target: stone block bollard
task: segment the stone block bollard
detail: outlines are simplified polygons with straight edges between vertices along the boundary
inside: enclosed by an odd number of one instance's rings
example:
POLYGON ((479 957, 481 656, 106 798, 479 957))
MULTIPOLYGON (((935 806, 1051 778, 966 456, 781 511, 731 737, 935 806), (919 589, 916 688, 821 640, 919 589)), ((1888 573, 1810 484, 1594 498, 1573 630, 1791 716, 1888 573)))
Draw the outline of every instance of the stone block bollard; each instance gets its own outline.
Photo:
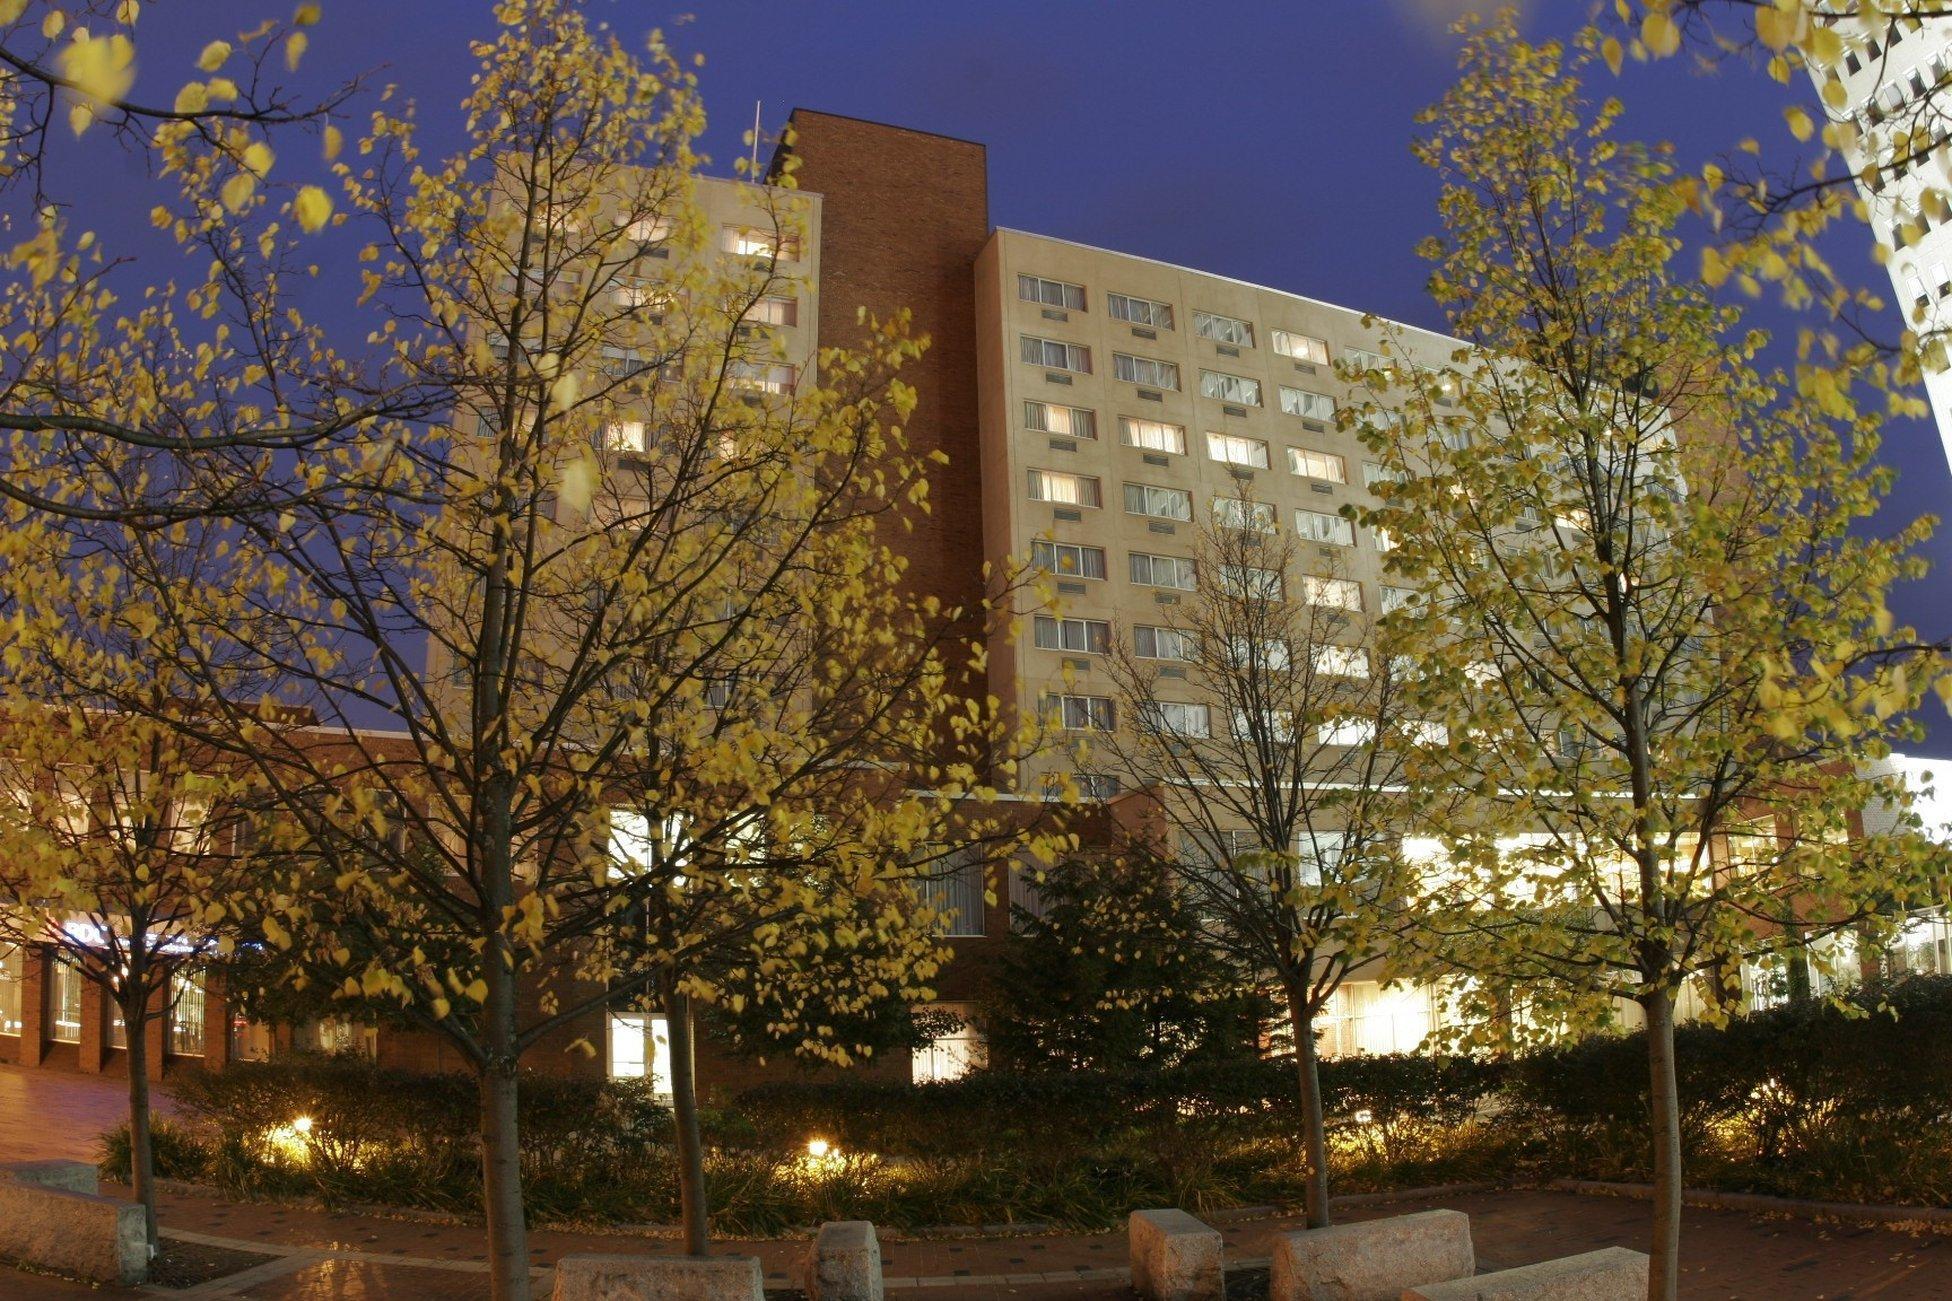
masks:
POLYGON ((575 1254, 562 1257, 556 1264, 553 1301, 763 1301, 763 1275, 758 1258, 746 1256, 708 1257, 602 1254, 575 1254))
POLYGON ((1646 1296, 1649 1262, 1647 1255, 1618 1246, 1521 1267, 1403 1291, 1401 1301, 1638 1301, 1646 1296))
POLYGON ((825 1222, 820 1228, 805 1257, 802 1273, 803 1287, 811 1301, 881 1301, 884 1295, 880 1249, 873 1224, 866 1221, 825 1222))
POLYGON ((1476 1268, 1467 1215, 1446 1209, 1280 1234, 1274 1240, 1269 1296, 1271 1301, 1398 1301, 1410 1288, 1472 1277, 1476 1268))
POLYGON ((1224 1301, 1225 1291, 1222 1234, 1179 1208, 1133 1211, 1128 1220, 1128 1248, 1133 1290, 1148 1301, 1224 1301))

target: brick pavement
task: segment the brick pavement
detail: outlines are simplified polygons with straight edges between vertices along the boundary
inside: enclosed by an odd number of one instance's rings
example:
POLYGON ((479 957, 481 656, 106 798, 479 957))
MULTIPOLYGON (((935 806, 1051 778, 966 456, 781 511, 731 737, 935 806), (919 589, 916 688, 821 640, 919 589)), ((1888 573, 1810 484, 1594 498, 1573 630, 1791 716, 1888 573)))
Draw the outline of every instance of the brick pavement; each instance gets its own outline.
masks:
MULTIPOLYGON (((419 1219, 336 1213, 308 1207, 234 1202, 202 1193, 166 1193, 161 1210, 166 1235, 265 1253, 265 1263, 211 1285, 173 1295, 304 1299, 479 1298, 487 1296, 479 1227, 419 1219)), ((1739 1298, 1905 1301, 1952 1301, 1952 1239, 1881 1227, 1816 1223, 1717 1208, 1690 1208, 1685 1215, 1683 1296, 1704 1301, 1739 1298)), ((892 1293, 954 1299, 983 1297, 1126 1298, 1123 1234, 884 1242, 884 1268, 892 1293)), ((1519 1190, 1346 1207, 1343 1219, 1361 1219, 1444 1205, 1470 1214, 1482 1269, 1501 1268, 1610 1245, 1641 1246, 1649 1209, 1644 1201, 1544 1190, 1519 1190)), ((113 1082, 0 1068, 0 1159, 88 1155, 93 1139, 76 1128, 115 1114, 113 1082)), ((668 1253, 671 1240, 629 1234, 538 1230, 531 1243, 539 1272, 567 1251, 668 1253)), ((1293 1224, 1290 1217, 1222 1223, 1230 1262, 1251 1262, 1268 1255, 1270 1235, 1293 1224)), ((759 1254, 770 1286, 787 1286, 801 1241, 724 1242, 721 1251, 759 1254)), ((0 1300, 25 1301, 82 1296, 91 1289, 0 1269, 0 1300)))

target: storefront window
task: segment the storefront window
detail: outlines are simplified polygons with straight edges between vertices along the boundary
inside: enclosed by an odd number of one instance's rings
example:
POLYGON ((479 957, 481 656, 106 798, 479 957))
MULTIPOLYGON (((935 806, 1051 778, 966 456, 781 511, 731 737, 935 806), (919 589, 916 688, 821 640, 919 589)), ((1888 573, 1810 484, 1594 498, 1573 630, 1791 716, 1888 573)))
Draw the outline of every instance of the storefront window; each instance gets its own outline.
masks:
POLYGON ((205 1050, 206 996, 203 971, 179 966, 170 973, 167 1024, 167 1052, 179 1056, 204 1056, 205 1050))
POLYGON ((19 1036, 22 1031, 22 991, 24 979, 24 954, 18 945, 0 944, 0 1035, 19 1036))
POLYGON ((608 1023, 608 1075, 612 1078, 650 1078, 655 1096, 666 1100, 672 1095, 671 1058, 667 1018, 662 1014, 622 1013, 610 1015, 608 1023))
POLYGON ((64 956, 58 956, 47 966, 47 1009, 50 1040, 59 1043, 79 1043, 81 1037, 82 973, 72 960, 64 956))
POLYGON ((964 1004, 936 1004, 920 1010, 929 1013, 940 1013, 957 1018, 955 1025, 914 1050, 911 1063, 911 1079, 917 1084, 959 1079, 987 1063, 986 1045, 972 1021, 975 1007, 964 1004))

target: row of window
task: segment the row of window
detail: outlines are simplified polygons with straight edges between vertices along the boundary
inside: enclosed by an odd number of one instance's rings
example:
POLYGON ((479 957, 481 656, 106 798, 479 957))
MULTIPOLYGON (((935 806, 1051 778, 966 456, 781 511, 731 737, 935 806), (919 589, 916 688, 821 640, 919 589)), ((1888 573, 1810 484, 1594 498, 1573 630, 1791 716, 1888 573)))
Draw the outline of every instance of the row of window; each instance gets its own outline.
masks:
MULTIPOLYGON (((1107 620, 1039 615, 1034 618, 1033 640, 1038 648, 1076 654, 1103 655, 1111 648, 1111 624, 1107 620)), ((1133 652, 1137 658, 1189 663, 1202 663, 1196 635, 1170 626, 1141 624, 1133 627, 1133 652)), ((1284 641, 1236 639, 1221 649, 1221 666, 1237 668, 1263 667, 1280 673, 1292 666, 1292 651, 1284 641)), ((1311 653, 1316 671, 1342 677, 1367 678, 1372 673, 1367 651, 1360 647, 1318 646, 1311 653)))
MULTIPOLYGON (((47 1038, 56 1044, 81 1042, 83 990, 86 978, 78 965, 67 955, 57 955, 43 966, 42 1021, 47 1038)), ((201 972, 179 968, 170 975, 165 1024, 166 1051, 177 1056, 201 1056, 205 1051, 206 995, 201 972)), ((19 1036, 24 1032, 24 952, 18 945, 0 945, 0 1035, 19 1036)), ((107 1047, 126 1048, 126 1028, 118 1011, 111 1010, 111 1021, 107 1029, 107 1047)))
MULTIPOLYGON (((1058 577, 1104 580, 1108 577, 1107 554, 1102 546, 1040 540, 1032 543, 1032 565, 1058 577)), ((1188 592, 1197 590, 1196 566, 1191 558, 1134 551, 1128 554, 1128 578, 1133 584, 1188 592)), ((1361 583, 1353 579, 1302 575, 1296 599, 1308 604, 1357 611, 1364 609, 1361 583)), ((1241 566, 1220 566, 1218 579, 1225 591, 1266 593, 1273 599, 1288 599, 1281 573, 1275 570, 1241 566)), ((1414 589, 1381 584, 1379 610, 1387 614, 1413 601, 1414 589)))
MULTIPOLYGON (((1091 409, 1027 399, 1024 403, 1024 423, 1027 430, 1094 441, 1099 438, 1097 413, 1091 409)), ((1167 421, 1119 416, 1120 443, 1143 450, 1184 456, 1188 450, 1186 426, 1167 421)), ((1259 469, 1271 468, 1270 444, 1265 440, 1242 435, 1207 431, 1206 440, 1210 460, 1259 469)), ((1303 447, 1286 448, 1290 472, 1298 476, 1344 484, 1348 482, 1346 459, 1340 455, 1303 447)), ((1363 468, 1365 488, 1391 477, 1383 466, 1366 462, 1363 468)), ((1283 395, 1291 393, 1328 403, 1326 415, 1332 419, 1334 402, 1325 396, 1284 388, 1283 395)))
MULTIPOLYGON (((1064 731, 1111 732, 1118 729, 1117 702, 1111 697, 1078 693, 1062 693, 1043 696, 1040 707, 1047 720, 1064 731)), ((1213 707, 1206 703, 1150 699, 1139 706, 1143 711, 1142 725, 1149 731, 1189 739, 1213 738, 1213 707)), ((1337 719, 1320 722, 1313 731, 1314 742, 1323 746, 1349 747, 1373 744, 1377 732, 1372 720, 1337 719)), ((1442 745, 1447 741, 1447 729, 1440 723, 1414 721, 1404 724, 1403 731, 1415 744, 1442 745)), ((1263 721, 1283 741, 1293 740, 1292 720, 1273 710, 1263 721)), ((1232 720, 1234 736, 1249 736, 1256 722, 1251 715, 1237 712, 1232 720)))
MULTIPOLYGON (((1106 313, 1113 319, 1156 330, 1176 330, 1176 311, 1171 303, 1120 293, 1106 294, 1106 313)), ((1048 307, 1081 312, 1089 309, 1086 286, 1029 274, 1018 275, 1019 299, 1048 307)), ((1195 310, 1193 316, 1194 336, 1233 348, 1256 348, 1256 327, 1252 321, 1211 311, 1195 310)), ((1311 364, 1326 365, 1330 359, 1326 340, 1292 331, 1278 329, 1270 331, 1269 344, 1276 354, 1311 364)), ((1344 349, 1344 361, 1361 369, 1381 360, 1361 349, 1344 349)))
MULTIPOLYGON (((1033 468, 1026 470, 1029 500, 1067 506, 1096 509, 1104 506, 1102 479, 1080 473, 1033 468)), ((1122 486, 1124 513, 1170 522, 1192 522, 1193 516, 1192 495, 1189 490, 1129 481, 1122 486)), ((1279 530, 1273 503, 1221 496, 1211 499, 1211 519, 1220 527, 1271 533, 1279 530)), ((1293 512, 1294 529, 1302 539, 1328 545, 1351 547, 1355 546, 1355 524, 1340 515, 1298 507, 1293 512)), ((1388 551, 1392 544, 1384 530, 1372 530, 1377 551, 1388 551)))
MULTIPOLYGON (((1047 370, 1082 374, 1094 373, 1091 349, 1087 345, 1027 334, 1020 336, 1020 361, 1047 370)), ((1176 391, 1181 388, 1180 367, 1176 362, 1116 351, 1112 353, 1114 379, 1149 388, 1176 391)), ((1205 397, 1236 405, 1263 406, 1261 380, 1203 368, 1200 372, 1200 393, 1205 397)), ((1333 419, 1335 404, 1330 396, 1281 385, 1282 410, 1319 419, 1333 419)), ((1346 349, 1345 358, 1365 369, 1383 365, 1381 355, 1363 350, 1346 349)))

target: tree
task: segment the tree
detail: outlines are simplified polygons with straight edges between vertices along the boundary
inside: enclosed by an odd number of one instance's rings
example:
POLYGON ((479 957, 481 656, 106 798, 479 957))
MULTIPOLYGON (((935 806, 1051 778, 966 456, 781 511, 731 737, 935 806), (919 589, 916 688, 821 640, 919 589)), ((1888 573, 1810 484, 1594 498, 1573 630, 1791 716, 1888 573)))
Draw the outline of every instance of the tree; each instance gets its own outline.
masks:
MULTIPOLYGON (((1010 773, 1017 736, 987 707, 940 688, 971 654, 948 630, 972 616, 906 593, 903 523, 928 508, 927 459, 909 450, 901 424, 914 399, 898 371, 922 346, 900 320, 864 322, 861 346, 809 355, 763 321, 762 304, 796 297, 803 208, 786 173, 769 187, 701 195, 693 140, 703 121, 693 79, 658 37, 639 55, 566 0, 509 0, 469 97, 467 143, 444 160, 423 157, 410 111, 379 110, 351 162, 338 161, 334 221, 367 234, 360 281, 383 385, 339 360, 281 294, 283 269, 319 201, 274 193, 216 161, 185 157, 174 211, 194 250, 220 249, 209 281, 154 300, 209 310, 235 288, 341 414, 378 389, 440 395, 437 421, 361 412, 350 433, 289 457, 282 448, 225 444, 196 459, 191 487, 207 501, 247 494, 264 508, 157 529, 114 517, 94 523, 166 624, 193 707, 164 714, 182 737, 248 766, 276 808, 270 851, 286 866, 259 881, 252 918, 301 979, 357 1000, 385 999, 462 1053, 478 1077, 491 1277, 497 1297, 526 1296, 530 1280, 514 1109, 523 1054, 578 1017, 653 995, 682 1013, 692 999, 733 998, 739 979, 799 981, 803 947, 851 951, 863 915, 884 951, 920 960, 929 914, 911 902, 934 846, 981 833, 991 771, 1010 773), (266 702, 309 714, 310 727, 272 726, 266 702), (193 565, 180 556, 190 537, 217 539, 193 565), (730 240, 719 199, 738 206, 730 240)), ((118 391, 117 427, 140 428, 158 394, 197 394, 216 410, 259 371, 191 345, 132 352, 125 333, 72 331, 46 364, 105 379, 152 360, 156 377, 118 391)), ((822 997, 880 996, 894 959, 858 963, 822 997)), ((704 1249, 694 1126, 686 1145, 688 1247, 704 1249)), ((797 1038, 838 1058, 849 1052, 794 1003, 797 1038)), ((155 711, 109 681, 97 689, 118 708, 155 711)), ((140 467, 110 439, 98 456, 140 478, 140 467)))
POLYGON ((1458 82, 1428 114, 1418 156, 1440 174, 1443 233, 1427 242, 1435 293, 1465 344, 1440 371, 1371 375, 1377 396, 1359 416, 1366 445, 1394 475, 1368 519, 1399 539, 1388 568, 1426 595, 1389 618, 1391 642, 1417 670, 1406 682, 1413 710, 1446 730, 1409 770, 1445 856, 1427 864, 1422 897, 1446 965, 1481 974, 1480 1001, 1515 991, 1524 1002, 1503 1033, 1554 1020, 1592 998, 1631 1000, 1646 1018, 1656 1188, 1650 1297, 1673 1297, 1677 1282, 1681 1157, 1673 1052, 1676 997, 1691 980, 1729 981, 1742 965, 1838 927, 1882 929, 1893 907, 1925 901, 1942 882, 1898 836, 1851 845, 1850 820, 1873 797, 1904 798, 1863 768, 1914 727, 1905 718, 1940 669, 1884 609, 1889 585, 1918 574, 1925 520, 1879 538, 1866 528, 1892 477, 1875 464, 1876 420, 1848 412, 1819 383, 1796 387, 1754 363, 1766 340, 1674 266, 1684 208, 1666 151, 1617 138, 1617 103, 1587 104, 1580 87, 1604 41, 1590 30, 1571 48, 1520 41, 1509 17, 1468 27, 1458 82))
MULTIPOLYGON (((131 1177, 152 1256, 158 1245, 150 1096, 150 1026, 174 1016, 180 981, 231 949, 240 932, 235 901, 248 890, 254 868, 250 827, 255 792, 248 772, 186 742, 168 724, 107 709, 99 694, 72 691, 74 683, 112 676, 166 698, 169 674, 149 671, 155 644, 123 636, 133 625, 152 621, 154 612, 129 617, 127 584, 98 561, 62 574, 30 569, 40 580, 12 595, 14 641, 0 664, 0 892, 0 938, 24 948, 49 947, 72 972, 97 987, 118 1014, 128 1073, 131 1177)), ((18 532, 34 532, 30 521, 14 521, 18 532)))
POLYGON ((1301 1131, 1310 1165, 1306 1212, 1311 1227, 1328 1224, 1327 1145, 1313 1024, 1351 972, 1382 957, 1398 913, 1397 788, 1409 740, 1392 663, 1371 652, 1360 585, 1306 556, 1295 534, 1279 527, 1268 504, 1242 499, 1200 532, 1194 551, 1196 593, 1182 599, 1176 628, 1121 630, 1108 658, 1123 727, 1108 734, 1104 746, 1155 800, 1157 854, 1202 920, 1210 943, 1277 989, 1285 1000, 1300 1085, 1301 1131), (1183 660, 1187 686, 1165 673, 1183 660))
POLYGON ((1251 974, 1210 945, 1203 920, 1167 868, 1136 844, 1096 854, 1070 855, 1051 868, 1036 884, 1036 907, 1013 907, 1014 926, 983 999, 982 1018, 990 1064, 1002 1070, 1157 1070, 1189 1062, 1256 1059, 1267 1010, 1251 974))

